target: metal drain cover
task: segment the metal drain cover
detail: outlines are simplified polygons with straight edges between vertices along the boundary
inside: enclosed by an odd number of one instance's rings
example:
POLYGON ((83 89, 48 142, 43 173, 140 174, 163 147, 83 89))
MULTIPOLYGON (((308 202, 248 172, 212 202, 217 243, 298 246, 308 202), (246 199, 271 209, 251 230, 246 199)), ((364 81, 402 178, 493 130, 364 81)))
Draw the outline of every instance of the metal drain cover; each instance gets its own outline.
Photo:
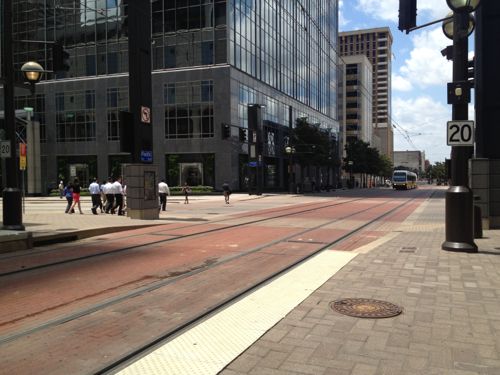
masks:
POLYGON ((397 316, 403 312, 402 308, 389 302, 371 299, 361 298, 348 298, 331 302, 330 307, 335 311, 345 315, 364 318, 385 318, 397 316))

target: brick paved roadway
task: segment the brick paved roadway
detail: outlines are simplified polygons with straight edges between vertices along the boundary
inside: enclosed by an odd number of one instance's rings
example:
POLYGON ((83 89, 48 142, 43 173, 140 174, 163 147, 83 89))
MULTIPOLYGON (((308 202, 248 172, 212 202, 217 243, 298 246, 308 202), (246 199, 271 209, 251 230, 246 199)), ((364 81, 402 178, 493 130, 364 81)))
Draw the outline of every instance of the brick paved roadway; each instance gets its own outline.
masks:
POLYGON ((442 251, 441 244, 444 239, 444 190, 437 199, 432 199, 420 209, 415 212, 390 236, 388 241, 368 251, 364 251, 296 308, 220 373, 224 375, 251 374, 259 375, 324 374, 347 375, 402 375, 447 375, 500 374, 500 231, 485 231, 485 238, 476 240, 480 250, 478 254, 455 253, 442 251), (343 298, 359 298, 363 297, 389 301, 403 307, 404 313, 396 318, 378 319, 364 319, 345 316, 331 310, 329 302, 343 298))

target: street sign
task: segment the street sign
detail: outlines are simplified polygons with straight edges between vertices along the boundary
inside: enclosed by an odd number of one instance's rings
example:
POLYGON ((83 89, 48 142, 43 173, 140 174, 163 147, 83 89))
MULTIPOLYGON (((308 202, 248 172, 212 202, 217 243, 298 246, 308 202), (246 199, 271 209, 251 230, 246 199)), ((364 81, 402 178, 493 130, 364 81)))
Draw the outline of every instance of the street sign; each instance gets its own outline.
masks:
POLYGON ((458 121, 447 121, 447 146, 474 146, 474 121, 458 121))
POLYGON ((0 154, 1 158, 10 158, 11 156, 11 144, 9 140, 4 140, 0 142, 0 154))
POLYGON ((148 124, 150 124, 151 120, 151 110, 149 107, 141 106, 141 122, 148 124))
POLYGON ((26 154, 27 148, 25 143, 19 143, 19 152, 20 156, 19 158, 20 166, 20 170, 26 170, 26 154))
POLYGON ((20 161, 20 170, 26 170, 26 156, 22 156, 21 154, 19 161, 20 161))
POLYGON ((145 150, 141 150, 141 161, 149 163, 153 161, 153 155, 152 151, 145 150))

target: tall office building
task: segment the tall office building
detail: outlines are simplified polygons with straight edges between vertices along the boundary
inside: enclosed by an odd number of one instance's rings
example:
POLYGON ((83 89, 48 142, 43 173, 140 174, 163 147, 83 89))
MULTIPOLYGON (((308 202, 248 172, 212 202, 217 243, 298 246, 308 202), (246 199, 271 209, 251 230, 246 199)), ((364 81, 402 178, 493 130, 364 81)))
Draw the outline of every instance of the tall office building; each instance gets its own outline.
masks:
POLYGON ((346 77, 345 84, 345 124, 346 142, 357 139, 373 145, 372 104, 373 100, 372 93, 372 65, 365 55, 353 55, 343 57, 344 69, 346 77))
POLYGON ((385 27, 381 28, 369 29, 344 32, 339 33, 339 39, 340 55, 345 56, 364 54, 372 64, 373 68, 373 104, 372 109, 373 113, 372 118, 374 133, 379 139, 380 144, 379 151, 383 154, 393 159, 393 132, 391 120, 391 66, 392 50, 391 52, 393 38, 389 28, 385 27))
MULTIPOLYGON (((264 187, 270 189, 286 189, 288 156, 283 152, 290 128, 297 118, 303 117, 329 131, 333 139, 337 139, 339 131, 337 116, 337 77, 338 1, 229 0, 153 0, 151 4, 153 92, 152 119, 154 162, 171 185, 178 185, 186 181, 192 185, 207 185, 219 188, 225 180, 235 189, 243 188, 250 167, 248 142, 240 138, 239 128, 248 129, 248 104, 263 104, 262 160, 264 167, 264 187)), ((129 101, 128 83, 127 0, 14 0, 14 40, 58 41, 69 53, 70 70, 63 73, 48 73, 37 86, 34 98, 21 94, 16 98, 17 107, 33 106, 41 129, 42 178, 45 184, 78 176, 83 182, 94 176, 101 179, 119 172, 119 164, 130 161, 130 155, 120 152, 119 112, 128 109, 129 101)), ((27 43, 15 44, 15 69, 30 60, 36 60, 49 71, 53 66, 51 45, 27 43)))

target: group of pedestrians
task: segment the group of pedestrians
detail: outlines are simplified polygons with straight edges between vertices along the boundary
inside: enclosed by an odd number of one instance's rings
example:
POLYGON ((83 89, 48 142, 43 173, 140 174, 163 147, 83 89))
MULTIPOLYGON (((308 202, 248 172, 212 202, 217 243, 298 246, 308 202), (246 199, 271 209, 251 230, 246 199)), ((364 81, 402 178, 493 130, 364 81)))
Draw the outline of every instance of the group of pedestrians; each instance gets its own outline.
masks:
MULTIPOLYGON (((125 215, 125 202, 124 197, 126 194, 126 187, 122 186, 122 181, 121 176, 114 180, 110 176, 106 183, 99 184, 97 178, 94 178, 89 187, 89 192, 91 196, 92 202, 91 210, 94 215, 98 214, 97 210, 99 209, 101 213, 125 215)), ((73 182, 69 182, 63 189, 61 195, 65 197, 67 201, 65 212, 71 214, 75 212, 75 207, 77 207, 80 214, 83 214, 80 201, 81 186, 78 178, 74 178, 73 182)), ((60 185, 63 185, 61 180, 60 185)))
MULTIPOLYGON (((94 215, 98 215, 98 208, 100 213, 125 215, 125 206, 126 186, 123 186, 121 176, 113 180, 110 176, 105 183, 99 184, 97 178, 93 179, 89 186, 89 192, 91 196, 92 205, 91 210, 94 215)), ((76 178, 65 186, 62 180, 59 185, 60 198, 65 197, 67 201, 65 212, 71 214, 75 213, 75 208, 79 209, 79 214, 83 214, 80 201, 81 186, 78 178, 76 178)), ((167 197, 170 196, 170 188, 163 178, 158 185, 159 203, 159 211, 166 211, 167 197)), ((191 188, 186 181, 182 187, 182 192, 184 196, 184 204, 189 204, 189 196, 191 192, 191 188)), ((229 204, 229 199, 231 194, 231 190, 228 183, 224 182, 222 189, 226 205, 229 204)))

